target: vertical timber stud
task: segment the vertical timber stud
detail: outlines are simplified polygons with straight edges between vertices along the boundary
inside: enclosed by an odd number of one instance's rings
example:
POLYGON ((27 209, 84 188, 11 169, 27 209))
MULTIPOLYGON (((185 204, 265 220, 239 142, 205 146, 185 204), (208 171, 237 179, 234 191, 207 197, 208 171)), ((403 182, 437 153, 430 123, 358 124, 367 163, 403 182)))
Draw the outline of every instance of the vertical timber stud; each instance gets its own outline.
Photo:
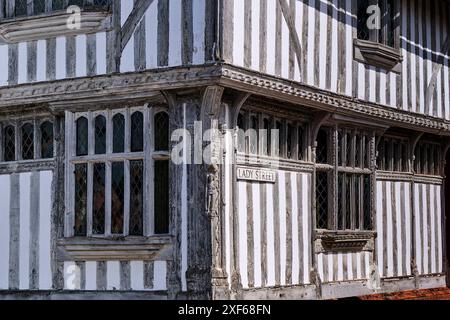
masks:
MULTIPOLYGON (((411 187, 410 191, 411 199, 410 207, 412 212, 410 224, 411 226, 411 239, 416 239, 415 229, 415 225, 416 217, 417 213, 415 209, 415 177, 415 150, 417 145, 424 133, 422 132, 418 132, 410 138, 410 154, 409 156, 410 170, 413 174, 413 178, 411 183, 411 187)), ((417 263, 416 250, 416 242, 412 240, 411 245, 411 250, 412 254, 411 266, 412 273, 415 279, 415 284, 417 290, 419 287, 419 275, 417 263)))
POLYGON ((202 176, 197 176, 200 188, 204 189, 204 208, 205 212, 198 212, 202 215, 206 215, 209 221, 205 220, 204 223, 209 224, 210 232, 207 238, 210 238, 210 250, 205 251, 211 255, 209 260, 207 255, 202 258, 211 261, 211 283, 212 287, 211 298, 216 299, 224 297, 228 291, 228 286, 227 275, 223 264, 225 251, 222 234, 223 215, 221 203, 221 171, 223 167, 221 163, 222 155, 221 139, 219 132, 219 120, 222 103, 222 96, 225 88, 218 86, 210 86, 205 89, 201 107, 201 119, 204 137, 203 148, 205 151, 202 167, 202 176))
MULTIPOLYGON (((173 161, 170 161, 169 168, 169 209, 170 233, 173 237, 172 261, 168 265, 168 281, 167 286, 169 299, 177 299, 182 290, 181 250, 182 232, 181 227, 182 223, 181 210, 182 203, 181 196, 181 187, 183 176, 183 166, 177 164, 173 161)), ((178 129, 182 129, 184 120, 183 107, 183 101, 180 101, 174 92, 163 91, 162 93, 168 105, 169 121, 169 132, 171 133, 178 129)), ((170 141, 170 146, 169 150, 172 150, 177 142, 170 141)))

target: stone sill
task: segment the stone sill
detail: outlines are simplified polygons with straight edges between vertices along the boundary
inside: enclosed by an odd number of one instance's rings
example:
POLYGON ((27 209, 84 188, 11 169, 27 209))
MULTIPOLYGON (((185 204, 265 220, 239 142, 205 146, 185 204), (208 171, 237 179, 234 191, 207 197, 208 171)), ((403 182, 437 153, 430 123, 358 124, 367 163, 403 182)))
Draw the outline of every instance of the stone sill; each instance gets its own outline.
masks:
POLYGON ((79 237, 59 239, 57 242, 57 252, 58 260, 63 261, 116 261, 139 260, 168 260, 172 259, 172 237, 168 236, 154 236, 152 237, 133 237, 107 238, 79 237))
POLYGON ((81 12, 80 29, 68 29, 67 22, 72 15, 63 11, 54 12, 49 14, 4 20, 0 21, 0 43, 5 43, 9 44, 46 39, 54 37, 76 35, 92 33, 109 30, 111 29, 111 13, 106 10, 90 10, 81 12))
POLYGON ((388 46, 370 41, 363 40, 359 39, 354 39, 354 59, 360 62, 382 68, 388 71, 392 71, 397 73, 401 73, 401 65, 403 58, 398 49, 395 49, 388 46))
POLYGON ((376 232, 372 231, 335 231, 317 230, 315 236, 315 252, 318 253, 341 252, 349 252, 374 251, 374 240, 376 236, 376 232))

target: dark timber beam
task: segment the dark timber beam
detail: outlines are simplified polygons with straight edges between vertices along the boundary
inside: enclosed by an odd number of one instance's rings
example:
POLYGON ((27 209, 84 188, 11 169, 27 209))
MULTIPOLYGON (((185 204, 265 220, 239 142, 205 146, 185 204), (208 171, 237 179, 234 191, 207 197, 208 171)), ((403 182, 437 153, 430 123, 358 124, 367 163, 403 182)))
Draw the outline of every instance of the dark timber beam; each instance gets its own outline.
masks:
POLYGON ((300 76, 302 73, 302 69, 303 67, 301 61, 302 53, 302 49, 300 39, 298 35, 298 33, 295 26, 295 21, 293 17, 292 12, 288 5, 287 0, 279 0, 280 8, 281 6, 282 13, 287 24, 289 31, 290 38, 294 47, 294 49, 296 56, 300 72, 300 76))
POLYGON ((447 35, 447 37, 445 41, 442 46, 442 50, 441 54, 435 64, 433 68, 431 79, 426 91, 426 100, 425 102, 428 107, 428 111, 431 106, 431 105, 435 92, 436 85, 438 76, 441 71, 444 64, 445 56, 446 55, 450 53, 450 35, 447 35))
MULTIPOLYGON (((154 0, 142 0, 138 1, 135 1, 133 9, 130 14, 125 23, 121 29, 121 51, 122 53, 134 32, 136 27, 140 22, 149 6, 153 3, 154 0)), ((132 1, 128 0, 126 1, 132 1)))

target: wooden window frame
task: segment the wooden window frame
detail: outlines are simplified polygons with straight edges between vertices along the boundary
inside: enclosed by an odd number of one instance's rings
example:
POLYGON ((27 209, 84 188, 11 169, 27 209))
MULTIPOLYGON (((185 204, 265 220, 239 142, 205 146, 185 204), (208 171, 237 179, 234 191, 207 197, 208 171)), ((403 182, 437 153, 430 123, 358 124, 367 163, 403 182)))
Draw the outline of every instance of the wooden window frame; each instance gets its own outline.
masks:
MULTIPOLYGON (((112 239, 118 237, 131 239, 170 236, 167 234, 155 234, 154 190, 153 181, 155 176, 154 167, 155 161, 170 160, 170 151, 154 151, 154 115, 160 112, 169 113, 165 107, 153 107, 143 106, 129 107, 117 109, 107 109, 99 111, 73 112, 67 110, 65 114, 66 136, 66 191, 65 200, 67 209, 64 234, 65 238, 74 238, 75 212, 74 213, 75 204, 74 191, 75 187, 74 174, 75 164, 88 163, 87 230, 87 237, 75 237, 82 238, 112 239), (143 236, 129 236, 129 224, 130 174, 129 165, 131 160, 142 160, 144 165, 143 190, 143 236), (105 201, 105 235, 92 235, 92 209, 90 205, 93 197, 92 180, 93 164, 98 162, 106 163, 107 170, 105 186, 106 190, 105 201), (124 193, 124 218, 123 235, 111 235, 111 210, 110 206, 111 200, 111 186, 111 164, 118 161, 123 161, 125 170, 124 193), (140 152, 131 152, 131 115, 135 112, 143 113, 144 137, 144 150, 140 152), (107 143, 106 154, 96 155, 94 141, 94 120, 97 115, 102 115, 106 117, 107 128, 106 139, 107 143), (125 118, 125 153, 113 153, 113 126, 112 118, 119 113, 123 114, 125 118), (88 156, 76 156, 76 120, 83 116, 88 119, 88 156)), ((170 220, 169 222, 169 232, 170 234, 170 220)))
MULTIPOLYGON (((347 228, 345 221, 339 229, 339 205, 345 207, 347 203, 339 201, 338 197, 340 188, 338 184, 340 174, 349 174, 353 182, 355 176, 360 175, 361 177, 370 176, 370 186, 372 191, 375 186, 375 167, 374 163, 375 145, 375 135, 374 131, 367 129, 354 128, 347 126, 333 125, 335 126, 325 126, 320 130, 325 129, 328 133, 328 164, 315 163, 315 172, 328 172, 329 177, 328 182, 328 206, 327 229, 319 228, 316 222, 315 229, 320 233, 332 232, 339 233, 371 233, 374 229, 373 219, 374 215, 374 192, 371 193, 370 200, 370 222, 371 226, 370 230, 365 230, 364 225, 364 221, 361 209, 360 211, 358 228, 356 228, 356 221, 353 213, 351 216, 351 227, 347 228), (358 133, 370 140, 364 141, 365 149, 364 153, 361 147, 357 156, 356 153, 356 142, 358 133), (339 152, 339 149, 347 150, 347 143, 351 143, 350 154, 350 163, 348 164, 346 152, 339 152), (363 166, 366 157, 371 160, 367 168, 363 166), (343 143, 340 148, 338 139, 340 131, 343 143), (356 167, 356 156, 360 157, 359 164, 362 167, 356 167), (351 141, 347 141, 347 133, 351 137, 351 141), (371 148, 366 148, 368 144, 371 148)), ((361 191, 359 194, 359 206, 364 208, 364 195, 361 191)), ((350 197, 355 196, 356 192, 351 192, 350 197)), ((352 204, 356 203, 354 199, 349 202, 352 204)), ((352 213, 356 208, 351 208, 352 213)))
POLYGON ((5 168, 5 171, 8 167, 12 168, 14 167, 20 171, 20 168, 37 164, 42 162, 44 167, 46 162, 50 163, 54 161, 56 154, 56 150, 55 146, 56 142, 55 131, 55 119, 51 117, 46 116, 42 117, 37 117, 29 118, 25 117, 22 119, 3 121, 0 124, 0 168, 5 168), (50 122, 53 126, 53 157, 49 158, 41 158, 41 125, 45 122, 50 122), (22 157, 22 127, 26 124, 30 124, 33 126, 34 134, 33 148, 34 158, 25 161, 22 157), (4 129, 8 126, 12 126, 15 131, 15 161, 4 161, 4 129))

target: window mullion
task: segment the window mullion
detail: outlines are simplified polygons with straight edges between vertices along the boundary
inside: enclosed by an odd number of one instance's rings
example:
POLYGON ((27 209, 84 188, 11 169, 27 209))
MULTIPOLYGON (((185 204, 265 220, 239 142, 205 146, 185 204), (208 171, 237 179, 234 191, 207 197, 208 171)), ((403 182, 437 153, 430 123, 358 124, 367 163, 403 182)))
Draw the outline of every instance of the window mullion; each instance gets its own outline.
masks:
POLYGON ((113 131, 112 118, 112 114, 111 110, 108 110, 106 115, 106 154, 109 155, 113 153, 113 131))
POLYGON ((27 0, 27 14, 28 16, 32 16, 34 13, 34 1, 32 0, 27 0))
POLYGON ((34 127, 34 146, 33 144, 34 151, 34 159, 40 159, 42 158, 41 151, 41 133, 40 126, 41 122, 40 122, 35 119, 34 119, 33 123, 34 127))
POLYGON ((87 120, 88 118, 88 155, 92 156, 93 155, 95 154, 95 128, 93 118, 93 113, 90 111, 89 110, 87 120))
POLYGON ((18 161, 22 160, 22 140, 21 127, 23 124, 22 122, 18 121, 15 124, 15 145, 16 143, 15 152, 15 160, 18 161))

